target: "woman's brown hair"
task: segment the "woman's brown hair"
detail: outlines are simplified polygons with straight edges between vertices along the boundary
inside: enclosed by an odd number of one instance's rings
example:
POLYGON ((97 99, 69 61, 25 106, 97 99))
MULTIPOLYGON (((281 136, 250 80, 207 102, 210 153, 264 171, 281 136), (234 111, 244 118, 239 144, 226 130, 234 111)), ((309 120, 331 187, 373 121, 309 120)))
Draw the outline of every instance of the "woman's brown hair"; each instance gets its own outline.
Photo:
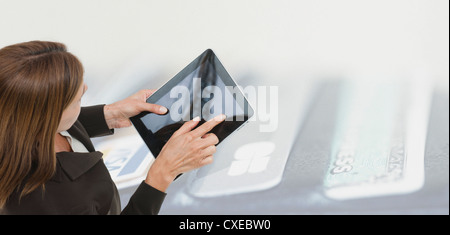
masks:
POLYGON ((0 208, 4 206, 10 195, 17 190, 23 196, 44 185, 55 173, 56 163, 56 156, 54 148, 54 139, 63 111, 72 101, 83 82, 83 67, 77 58, 68 52, 64 44, 54 42, 32 41, 8 46, 0 49, 0 208))

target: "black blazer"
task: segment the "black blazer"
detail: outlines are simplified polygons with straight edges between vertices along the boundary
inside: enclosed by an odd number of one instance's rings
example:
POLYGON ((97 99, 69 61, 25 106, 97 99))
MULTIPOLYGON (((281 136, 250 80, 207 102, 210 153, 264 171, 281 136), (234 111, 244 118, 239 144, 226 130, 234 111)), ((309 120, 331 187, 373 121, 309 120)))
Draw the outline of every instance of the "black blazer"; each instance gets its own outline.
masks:
POLYGON ((121 206, 117 189, 102 159, 102 153, 95 150, 90 138, 103 135, 112 134, 114 131, 109 129, 104 118, 103 105, 83 107, 77 122, 68 131, 73 137, 77 139, 85 145, 90 153, 61 152, 56 154, 57 161, 55 174, 45 185, 45 189, 39 188, 31 193, 22 197, 19 201, 19 194, 15 193, 11 195, 6 204, 0 211, 0 214, 158 214, 166 194, 148 185, 143 181, 139 186, 131 198, 124 210, 120 211, 121 206))

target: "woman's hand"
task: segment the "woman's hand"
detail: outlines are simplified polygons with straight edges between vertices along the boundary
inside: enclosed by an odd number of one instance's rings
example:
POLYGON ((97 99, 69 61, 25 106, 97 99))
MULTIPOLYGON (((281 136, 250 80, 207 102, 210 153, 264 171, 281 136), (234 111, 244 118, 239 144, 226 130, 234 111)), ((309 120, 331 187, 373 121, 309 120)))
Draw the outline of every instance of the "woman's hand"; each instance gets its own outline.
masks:
POLYGON ((104 105, 104 111, 105 117, 107 124, 110 129, 128 127, 132 125, 132 124, 129 118, 139 114, 140 113, 145 111, 150 112, 157 114, 164 114, 167 112, 167 108, 159 105, 147 103, 146 101, 148 97, 156 91, 147 89, 146 90, 142 90, 131 96, 127 98, 109 105, 104 105))
POLYGON ((225 115, 219 115, 193 130, 192 129, 196 127, 200 120, 200 118, 196 118, 183 124, 171 137, 161 151, 150 168, 145 182, 160 191, 165 192, 167 188, 177 175, 203 166, 212 163, 214 154, 219 140, 215 134, 208 132, 225 119, 225 115))

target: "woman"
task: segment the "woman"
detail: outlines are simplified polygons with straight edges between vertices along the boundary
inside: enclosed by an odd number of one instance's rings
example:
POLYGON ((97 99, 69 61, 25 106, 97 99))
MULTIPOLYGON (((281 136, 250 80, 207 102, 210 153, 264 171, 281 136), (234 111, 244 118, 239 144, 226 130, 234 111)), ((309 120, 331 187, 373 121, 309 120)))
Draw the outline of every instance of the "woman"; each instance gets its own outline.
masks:
POLYGON ((103 162, 101 153, 96 151, 89 137, 101 136, 113 133, 113 129, 131 126, 129 118, 145 111, 161 114, 167 113, 167 108, 154 104, 145 103, 153 91, 143 90, 128 98, 109 105, 100 105, 80 108, 80 100, 87 88, 83 81, 83 67, 77 58, 67 51, 65 45, 54 42, 32 41, 8 46, 0 50, 0 214, 157 214, 165 197, 165 191, 177 175, 211 163, 218 139, 215 135, 207 132, 226 118, 222 115, 194 129, 199 122, 199 117, 187 122, 176 131, 164 147, 150 168, 146 178, 139 186, 124 209, 120 211, 120 203, 117 190, 103 162))

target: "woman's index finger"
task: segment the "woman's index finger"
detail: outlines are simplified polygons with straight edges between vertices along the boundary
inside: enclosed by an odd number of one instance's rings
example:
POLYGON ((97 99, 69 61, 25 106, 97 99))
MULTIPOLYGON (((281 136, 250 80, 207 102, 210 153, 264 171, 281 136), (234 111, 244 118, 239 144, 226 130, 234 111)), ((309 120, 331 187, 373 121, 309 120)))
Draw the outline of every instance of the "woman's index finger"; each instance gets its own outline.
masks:
POLYGON ((201 137, 210 131, 216 126, 225 120, 226 116, 223 114, 221 114, 210 120, 204 123, 200 126, 193 130, 192 133, 195 137, 201 137))

